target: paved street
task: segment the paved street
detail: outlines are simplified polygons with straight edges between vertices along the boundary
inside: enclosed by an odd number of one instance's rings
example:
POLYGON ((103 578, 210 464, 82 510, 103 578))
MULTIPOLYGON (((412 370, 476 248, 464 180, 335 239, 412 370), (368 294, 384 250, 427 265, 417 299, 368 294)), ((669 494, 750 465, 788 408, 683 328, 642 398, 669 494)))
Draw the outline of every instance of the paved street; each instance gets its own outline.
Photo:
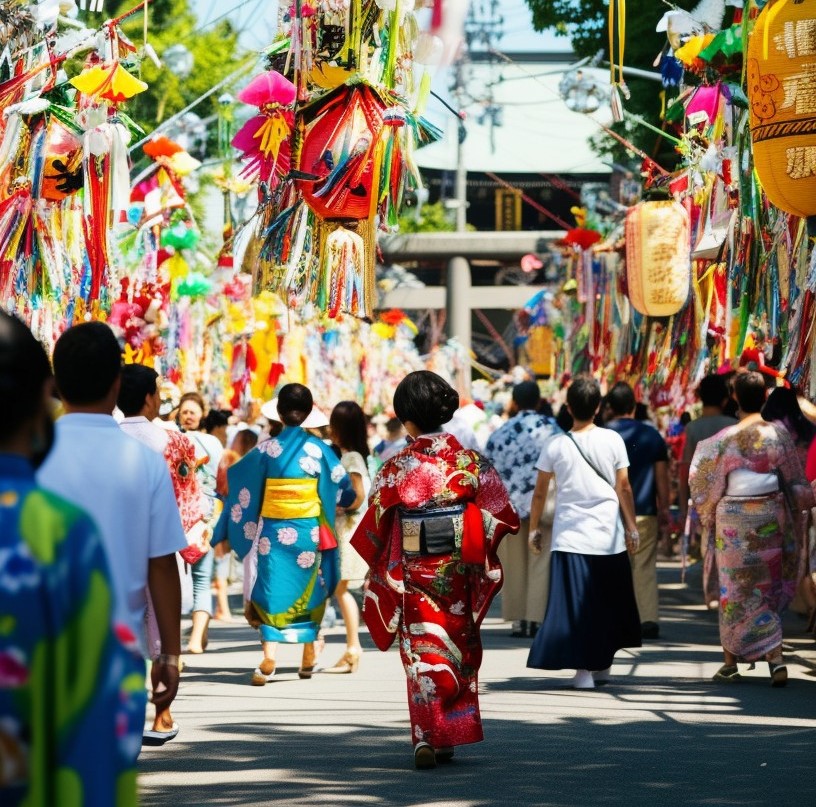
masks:
MULTIPOLYGON (((765 663, 737 684, 714 684, 709 679, 720 664, 715 616, 696 603, 697 569, 691 571, 689 588, 679 584, 679 566, 661 563, 662 639, 617 656, 611 684, 590 692, 566 689, 567 674, 532 671, 525 668, 528 640, 510 639, 508 626, 497 618, 488 619, 482 632, 486 651, 480 679, 486 742, 457 749, 455 762, 431 771, 414 771, 409 734, 404 679, 397 652, 378 653, 364 635, 365 651, 358 674, 297 679, 300 646, 281 647, 276 681, 262 688, 248 686, 249 674, 260 658, 256 635, 239 617, 234 624, 213 623, 208 653, 188 658, 174 712, 182 731, 166 747, 143 749, 140 779, 143 805, 412 805, 430 807, 625 805, 798 805, 816 804, 816 653, 800 616, 788 616, 789 668, 792 678, 785 690, 771 689, 765 663)), ((331 629, 321 663, 330 666, 343 653, 342 626, 331 629)))

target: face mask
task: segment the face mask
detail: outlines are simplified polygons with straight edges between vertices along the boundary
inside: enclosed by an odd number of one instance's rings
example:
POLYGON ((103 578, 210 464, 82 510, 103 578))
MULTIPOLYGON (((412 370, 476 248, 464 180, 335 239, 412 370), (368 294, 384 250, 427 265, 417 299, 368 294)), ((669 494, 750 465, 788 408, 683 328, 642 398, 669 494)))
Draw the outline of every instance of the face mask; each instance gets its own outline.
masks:
POLYGON ((33 442, 32 449, 32 454, 30 459, 32 466, 36 469, 40 467, 47 457, 55 441, 55 429, 53 420, 49 414, 44 414, 43 419, 42 430, 37 436, 33 442))

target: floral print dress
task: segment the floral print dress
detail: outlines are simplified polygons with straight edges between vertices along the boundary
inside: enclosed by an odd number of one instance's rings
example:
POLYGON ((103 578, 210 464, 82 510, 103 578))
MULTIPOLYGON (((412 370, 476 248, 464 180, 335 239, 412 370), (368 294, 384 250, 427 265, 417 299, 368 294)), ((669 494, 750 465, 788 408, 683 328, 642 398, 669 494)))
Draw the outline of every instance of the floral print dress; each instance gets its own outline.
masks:
POLYGON ((298 427, 286 427, 279 435, 260 444, 227 471, 228 492, 213 544, 227 536, 232 548, 242 560, 248 556, 256 567, 248 598, 260 623, 261 641, 310 642, 316 639, 326 602, 339 581, 339 568, 334 530, 335 509, 339 491, 351 487, 348 476, 329 446, 298 427), (283 496, 288 496, 289 505, 283 505, 283 496))
POLYGON ((519 521, 497 472, 478 452, 464 449, 451 434, 423 435, 385 463, 374 480, 369 508, 351 542, 371 567, 362 615, 378 648, 386 651, 397 635, 406 676, 413 743, 426 742, 437 748, 477 742, 484 739, 479 711, 477 678, 482 656, 479 627, 502 582, 502 573, 496 551, 503 535, 519 530, 519 521), (452 554, 425 555, 404 552, 400 509, 451 507, 466 505, 452 554))
POLYGON ((114 596, 105 555, 96 529, 87 515, 64 500, 37 487, 31 465, 21 457, 0 454, 0 702, 0 804, 5 806, 48 807, 65 804, 93 807, 129 807, 137 804, 136 767, 145 713, 144 663, 130 629, 112 624, 114 596))
POLYGON ((814 502, 813 493, 805 478, 794 444, 786 430, 774 423, 759 422, 748 426, 733 426, 698 444, 692 462, 689 479, 691 495, 709 544, 713 544, 719 578, 720 598, 719 621, 722 647, 741 659, 749 662, 760 659, 782 644, 781 614, 791 601, 804 570, 807 515, 814 502), (779 476, 780 492, 762 496, 727 496, 728 475, 739 468, 763 474, 775 473, 779 476))

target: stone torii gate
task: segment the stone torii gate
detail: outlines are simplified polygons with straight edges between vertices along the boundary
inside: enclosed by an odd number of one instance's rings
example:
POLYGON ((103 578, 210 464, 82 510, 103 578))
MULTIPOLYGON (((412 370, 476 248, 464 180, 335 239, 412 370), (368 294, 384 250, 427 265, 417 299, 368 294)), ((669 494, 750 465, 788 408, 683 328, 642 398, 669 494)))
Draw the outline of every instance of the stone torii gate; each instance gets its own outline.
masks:
POLYGON ((473 309, 520 309, 542 286, 473 286, 470 260, 489 260, 518 263, 524 255, 546 252, 552 243, 565 237, 564 231, 483 231, 479 232, 457 232, 401 234, 380 236, 379 243, 385 262, 400 263, 415 260, 434 260, 447 263, 447 274, 445 286, 427 286, 420 288, 396 288, 382 295, 379 308, 426 309, 447 309, 448 336, 456 339, 470 350, 471 344, 471 313, 473 309))

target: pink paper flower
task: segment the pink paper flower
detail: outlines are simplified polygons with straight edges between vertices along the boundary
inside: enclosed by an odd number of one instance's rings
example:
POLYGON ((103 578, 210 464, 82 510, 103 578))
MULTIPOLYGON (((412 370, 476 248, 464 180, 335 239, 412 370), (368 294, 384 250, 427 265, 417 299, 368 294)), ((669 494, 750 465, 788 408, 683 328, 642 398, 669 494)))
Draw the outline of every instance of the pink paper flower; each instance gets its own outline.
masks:
POLYGON ((275 103, 287 106, 294 102, 296 95, 296 89, 294 84, 278 72, 271 70, 252 79, 247 86, 238 93, 238 99, 244 103, 260 107, 266 104, 275 103))

